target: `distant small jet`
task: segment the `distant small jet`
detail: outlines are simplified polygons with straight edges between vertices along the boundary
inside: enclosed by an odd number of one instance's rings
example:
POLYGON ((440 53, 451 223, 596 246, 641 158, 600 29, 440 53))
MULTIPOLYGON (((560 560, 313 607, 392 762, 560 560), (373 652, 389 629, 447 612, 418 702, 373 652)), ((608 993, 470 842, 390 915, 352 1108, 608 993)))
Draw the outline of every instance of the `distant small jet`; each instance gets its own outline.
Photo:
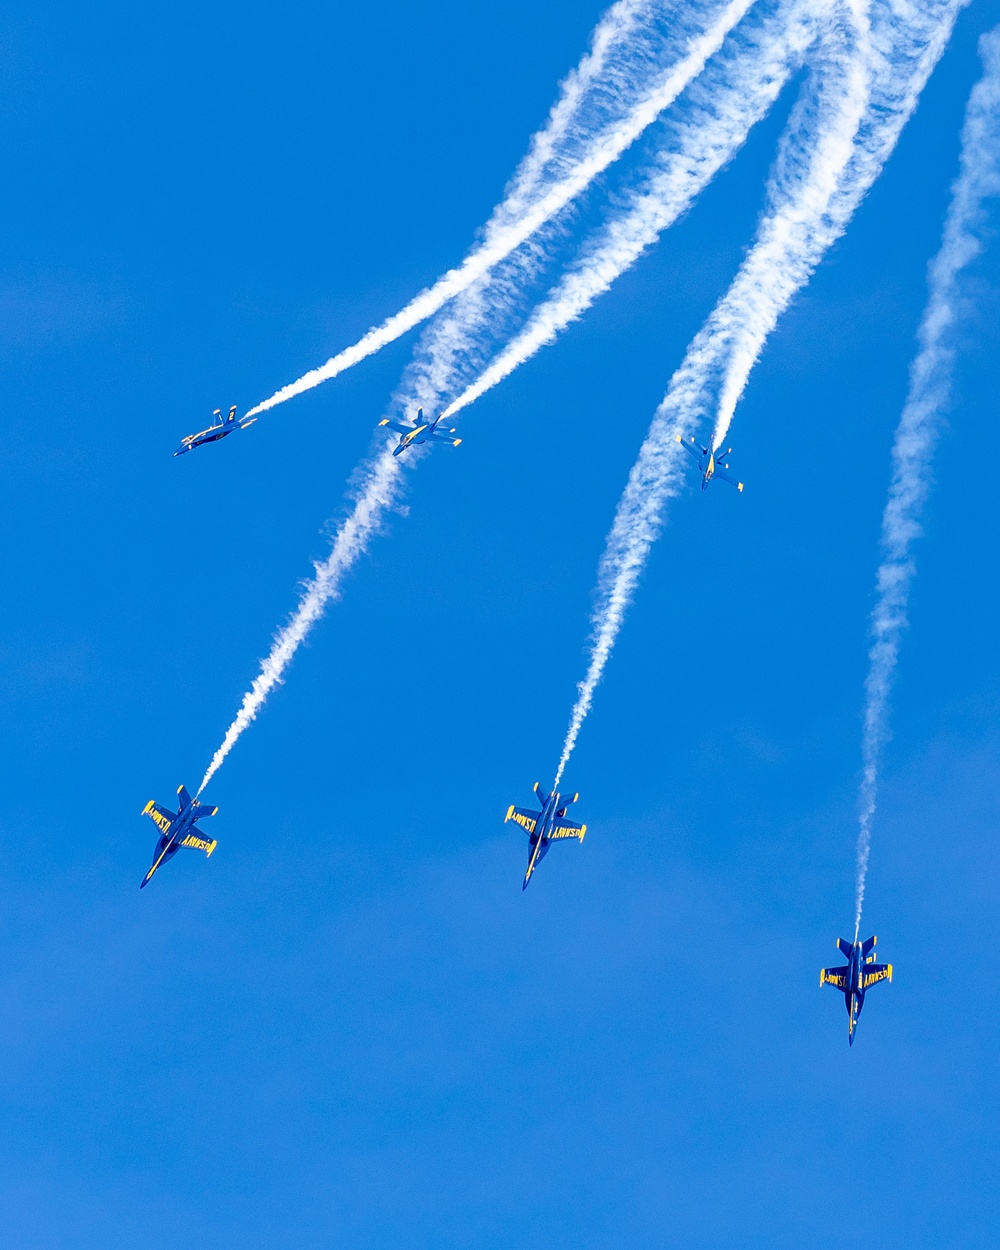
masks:
POLYGON ((457 447, 463 440, 449 437, 457 431, 453 428, 440 432, 437 427, 441 419, 440 415, 431 422, 424 422, 422 408, 418 410, 416 422, 408 422, 403 416, 398 422, 387 418, 379 422, 379 427, 386 426, 402 435, 392 455, 397 456, 413 444, 419 445, 429 441, 443 441, 457 447))
POLYGON ((893 968, 891 964, 877 964, 874 949, 878 938, 873 936, 863 942, 857 941, 852 943, 844 939, 838 939, 837 947, 849 962, 844 966, 822 969, 820 975, 820 985, 830 984, 844 993, 846 1006, 849 1016, 849 1044, 853 1045, 855 1030, 862 1008, 866 991, 873 985, 882 980, 892 981, 893 968))
POLYGON ((206 855, 211 856, 217 845, 216 840, 205 840, 196 826, 196 822, 204 818, 213 816, 218 812, 218 807, 209 807, 192 798, 182 784, 178 789, 179 811, 175 813, 151 800, 145 807, 142 814, 150 816, 162 833, 156 844, 153 863, 140 885, 140 889, 144 888, 160 866, 171 858, 182 847, 189 847, 205 851, 206 855))
POLYGON ((700 445, 692 438, 684 439, 679 433, 675 440, 694 456, 703 475, 702 490, 706 490, 710 482, 717 477, 732 484, 742 493, 745 485, 724 471, 730 467, 727 463, 720 463, 733 452, 731 446, 724 453, 700 445))
POLYGON ((522 886, 525 890, 537 865, 548 851, 551 841, 559 839, 576 838, 583 842, 587 826, 565 821, 566 808, 580 797, 578 793, 562 795, 555 791, 547 796, 536 781, 534 791, 543 808, 540 812, 510 805, 506 814, 505 823, 512 820, 525 829, 529 837, 529 861, 522 886))
MULTIPOLYGON (((227 436, 237 430, 245 429, 256 421, 256 417, 244 417, 236 419, 237 406, 233 405, 230 410, 228 416, 215 423, 207 429, 184 438, 179 448, 175 451, 174 455, 178 456, 187 452, 198 446, 216 441, 227 436)), ((214 410, 213 417, 221 417, 221 410, 214 410)))

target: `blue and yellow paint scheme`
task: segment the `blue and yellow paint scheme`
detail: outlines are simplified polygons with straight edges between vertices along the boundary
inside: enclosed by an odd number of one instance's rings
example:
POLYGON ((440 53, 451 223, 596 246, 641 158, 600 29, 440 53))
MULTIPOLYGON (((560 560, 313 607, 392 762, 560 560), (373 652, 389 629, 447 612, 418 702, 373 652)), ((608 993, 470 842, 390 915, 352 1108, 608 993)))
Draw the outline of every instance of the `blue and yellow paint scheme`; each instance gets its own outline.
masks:
POLYGON ((140 885, 140 890, 146 886, 160 866, 171 858, 182 847, 198 849, 211 856, 217 845, 216 841, 205 838, 197 827, 197 821, 216 815, 219 808, 205 805, 192 798, 183 784, 177 790, 179 809, 176 813, 150 800, 141 814, 150 816, 161 832, 155 848, 153 862, 140 885))
POLYGON ((418 410, 416 421, 411 422, 401 415, 398 421, 387 418, 379 422, 379 427, 388 427, 401 435, 392 455, 397 456, 412 445, 419 445, 429 441, 442 441, 457 447, 462 439, 450 437, 456 433, 456 429, 438 430, 440 416, 432 421, 425 421, 422 408, 418 410))
POLYGON ((725 461, 732 451, 731 447, 724 452, 698 444, 692 437, 685 439, 678 434, 675 440, 692 454, 697 461, 699 470, 702 474, 702 491, 706 490, 713 479, 718 478, 732 484, 742 493, 745 485, 728 473, 729 465, 725 461))
POLYGON ((853 1045, 856 1027, 863 1005, 865 994, 871 986, 883 980, 892 981, 893 968, 891 964, 880 964, 876 962, 875 948, 877 941, 876 935, 867 940, 851 942, 838 938, 837 947, 849 962, 845 965, 821 970, 820 985, 829 984, 843 992, 849 1017, 849 1045, 853 1045))
POLYGON ((227 417, 221 418, 221 410, 214 410, 213 417, 220 418, 218 422, 214 422, 209 428, 198 433, 185 437, 174 455, 178 456, 187 452, 198 446, 216 441, 225 437, 237 430, 245 429, 256 421, 256 417, 245 417, 236 419, 237 406, 232 406, 227 417))
POLYGON ((554 791, 547 795, 536 781, 534 791, 542 809, 538 811, 510 805, 504 822, 512 821, 521 826, 528 834, 529 842, 528 864, 521 890, 526 888, 537 865, 546 854, 552 841, 573 838, 583 841, 588 826, 567 821, 565 817, 568 806, 579 799, 578 793, 567 795, 554 791))

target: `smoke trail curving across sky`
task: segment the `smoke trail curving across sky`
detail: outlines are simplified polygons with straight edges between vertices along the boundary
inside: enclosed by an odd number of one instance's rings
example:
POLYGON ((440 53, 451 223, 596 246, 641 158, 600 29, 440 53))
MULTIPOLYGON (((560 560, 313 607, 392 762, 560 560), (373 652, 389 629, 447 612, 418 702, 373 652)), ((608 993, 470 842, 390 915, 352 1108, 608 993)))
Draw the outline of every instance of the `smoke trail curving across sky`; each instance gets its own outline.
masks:
POLYGON ((580 195, 596 177, 608 169, 682 92, 696 78, 755 0, 738 0, 669 10, 663 4, 626 0, 610 9, 593 35, 591 51, 565 83, 560 98, 484 230, 482 240, 455 269, 451 269, 407 305, 349 347, 249 410, 246 417, 262 413, 331 379, 370 356, 440 310, 449 301, 475 283, 580 195), (669 30, 662 35, 655 21, 667 17, 669 30), (609 113, 614 119, 602 126, 601 119, 609 113), (651 73, 650 60, 655 56, 657 68, 651 73))
POLYGON ((261 664, 259 673, 244 696, 239 710, 215 753, 198 789, 200 795, 219 768, 244 730, 252 723, 272 690, 278 684, 297 650, 330 601, 338 596, 344 575, 365 550, 380 526, 383 517, 398 498, 401 465, 389 450, 385 450, 362 468, 358 496, 350 514, 338 527, 327 560, 315 566, 315 575, 304 587, 298 606, 290 620, 275 636, 271 650, 261 664))
POLYGON ((684 98, 682 116, 668 128, 657 161, 609 222, 582 245, 578 257, 561 281, 535 309, 525 325, 487 367, 444 409, 443 418, 452 418, 506 378, 579 317, 688 209, 696 197, 742 146, 753 126, 767 114, 791 76, 800 68, 808 46, 816 37, 819 20, 831 8, 827 0, 792 0, 734 32, 717 59, 684 98))
POLYGON ((691 430, 716 401, 714 444, 718 448, 729 427, 733 409, 762 346, 793 294, 808 281, 817 263, 844 230, 890 154, 950 36, 962 0, 934 0, 898 9, 882 2, 869 7, 856 0, 834 14, 818 61, 814 61, 815 89, 798 103, 785 133, 769 184, 769 205, 753 246, 731 287, 693 341, 656 414, 623 494, 599 566, 588 667, 578 689, 556 774, 558 786, 592 702, 652 546, 663 528, 665 504, 681 487, 678 434, 691 430))
MULTIPOLYGON (((316 567, 315 576, 305 585, 298 606, 287 624, 277 633, 272 646, 214 756, 198 790, 200 795, 244 731, 253 721, 327 604, 339 595, 345 574, 365 551, 371 539, 378 531, 386 512, 399 502, 403 486, 402 461, 383 449, 361 465, 354 476, 361 482, 360 492, 347 518, 337 526, 329 557, 316 567)), ((788 43, 780 33, 761 65, 748 56, 739 62, 738 76, 732 83, 733 99, 747 99, 764 101, 773 99, 782 82, 772 88, 767 75, 778 75, 790 58, 788 43)), ((712 116, 707 112, 694 118, 688 128, 688 161, 698 169, 711 165, 706 156, 697 152, 698 145, 713 153, 719 145, 719 135, 711 128, 712 116)), ((739 141, 756 115, 751 105, 749 119, 745 115, 733 141, 739 141)), ((673 177, 690 187, 687 164, 674 167, 673 177)), ((455 331, 448 351, 457 350, 459 331, 455 331)), ((719 167, 717 162, 700 185, 719 167)))
POLYGON ((857 847, 855 930, 860 930, 881 756, 889 735, 889 703, 902 635, 906 627, 909 594, 916 567, 912 554, 913 543, 921 534, 920 518, 930 489, 931 468, 943 414, 950 402, 955 355, 954 332, 962 307, 961 288, 965 269, 984 251, 984 229, 988 222, 987 201, 1000 198, 1000 26, 981 38, 980 49, 985 72, 970 94, 962 134, 959 176, 953 186, 940 249, 929 265, 929 295, 918 332, 919 351, 911 366, 909 391, 893 440, 890 487, 881 527, 881 559, 876 578, 876 604, 870 622, 872 641, 866 680, 862 744, 863 770, 859 796, 859 831, 857 847))

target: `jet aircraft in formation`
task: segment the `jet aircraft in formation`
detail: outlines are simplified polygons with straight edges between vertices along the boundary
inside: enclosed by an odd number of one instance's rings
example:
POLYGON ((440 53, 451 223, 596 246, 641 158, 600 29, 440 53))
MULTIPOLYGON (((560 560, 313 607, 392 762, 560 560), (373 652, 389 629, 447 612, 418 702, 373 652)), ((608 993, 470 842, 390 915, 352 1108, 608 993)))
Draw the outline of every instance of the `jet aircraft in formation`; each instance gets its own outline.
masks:
MULTIPOLYGON (((522 885, 523 891, 554 840, 573 838, 583 841, 588 826, 566 820, 567 807, 578 800, 579 794, 544 793, 536 781, 534 791, 542 809, 538 811, 510 805, 504 823, 512 820, 524 829, 529 837, 528 862, 522 885)), ((178 788, 179 810, 175 813, 151 800, 143 810, 161 829, 150 868, 139 886, 144 889, 159 867, 183 847, 201 849, 210 857, 218 843, 202 836, 196 822, 218 812, 192 798, 183 785, 178 788)), ((848 961, 846 965, 821 970, 820 984, 830 984, 844 993, 849 1019, 849 1042, 851 1046, 867 989, 881 980, 892 980, 892 965, 875 963, 875 935, 861 943, 838 939, 837 946, 848 961)), ((395 431, 401 436, 392 454, 398 455, 410 446, 438 440, 458 447, 462 440, 450 437, 456 429, 438 430, 441 417, 425 422, 420 408, 415 421, 384 419, 378 423, 395 431)), ((694 457, 702 474, 702 491, 717 477, 743 491, 745 485, 727 472, 732 447, 722 453, 677 434, 677 441, 694 457)), ((248 427, 256 418, 237 418, 235 405, 226 416, 207 429, 184 438, 175 456, 248 427)), ((213 417, 221 418, 221 410, 214 410, 213 417)))
POLYGON ((443 430, 437 428, 441 419, 440 415, 431 422, 424 421, 422 407, 418 410, 416 422, 409 422, 403 416, 397 421, 386 418, 379 422, 379 427, 387 426, 401 435, 399 441, 392 454, 397 456, 412 445, 418 445, 430 441, 443 441, 457 447, 462 439, 449 437, 457 432, 454 428, 443 430))
POLYGON ((892 964, 876 964, 875 948, 877 940, 875 935, 864 941, 850 942, 844 939, 837 939, 838 948, 848 961, 846 965, 820 970, 820 985, 829 984, 844 993, 846 1006, 849 1017, 849 1045, 853 1045, 856 1026, 863 1006, 866 991, 873 985, 883 980, 892 981, 892 964))
POLYGON ((536 781, 534 791, 543 808, 540 812, 510 805, 504 822, 512 820, 525 829, 529 838, 529 852, 528 863, 521 890, 526 888, 537 865, 546 854, 552 841, 567 838, 576 838, 582 843, 587 826, 565 820, 566 809, 579 798, 578 793, 563 795, 554 790, 546 796, 539 785, 536 781))
POLYGON ((699 444, 691 437, 684 439, 679 433, 675 439, 697 460, 699 471, 703 474, 702 483, 702 490, 706 490, 713 479, 717 477, 733 485, 742 493, 744 484, 728 474, 729 464, 722 462, 732 453, 732 447, 723 452, 699 444))
POLYGON ((237 408, 234 404, 231 408, 227 417, 221 418, 221 410, 214 410, 212 415, 221 419, 215 422, 207 429, 184 438, 179 448, 175 451, 174 455, 178 456, 187 452, 198 446, 216 441, 227 436, 237 430, 245 429, 256 421, 256 417, 236 419, 237 408))
POLYGON ((146 886, 160 866, 171 858, 182 846, 202 850, 210 857, 217 845, 216 840, 207 840, 197 827, 196 822, 217 813, 218 807, 209 807, 192 798, 182 784, 178 789, 179 810, 175 813, 151 800, 142 811, 155 822, 161 832, 155 848, 153 862, 140 885, 140 890, 146 886))

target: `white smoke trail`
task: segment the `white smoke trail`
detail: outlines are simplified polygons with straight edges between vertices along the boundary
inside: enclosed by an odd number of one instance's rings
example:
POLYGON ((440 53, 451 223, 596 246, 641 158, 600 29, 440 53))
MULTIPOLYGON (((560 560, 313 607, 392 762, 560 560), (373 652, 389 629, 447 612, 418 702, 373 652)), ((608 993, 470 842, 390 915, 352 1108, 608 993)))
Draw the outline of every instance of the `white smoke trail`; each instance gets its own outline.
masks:
MULTIPOLYGON (((672 21, 688 38, 676 41, 668 68, 659 70, 651 87, 643 92, 639 86, 649 74, 647 59, 636 45, 636 32, 663 8, 655 3, 634 0, 614 6, 596 32, 590 55, 569 80, 543 131, 536 139, 512 186, 486 226, 483 239, 455 269, 449 270, 405 307, 348 348, 249 410, 246 416, 257 415, 315 387, 362 361, 429 317, 478 280, 558 214, 615 162, 695 78, 756 0, 733 0, 711 7, 712 23, 708 28, 685 31, 682 14, 672 15, 672 21), (638 95, 636 102, 624 116, 595 134, 579 115, 584 103, 596 94, 605 106, 638 95), (606 73, 613 50, 622 58, 614 73, 606 73), (556 160, 559 143, 565 140, 570 151, 556 160)), ((704 14, 703 6, 688 6, 700 22, 704 14)))
POLYGON ((932 463, 943 413, 950 402, 955 355, 954 330, 961 311, 962 272, 984 251, 985 201, 1000 197, 1000 26, 979 41, 985 74, 971 91, 963 127, 959 177, 954 184, 940 249, 929 267, 929 296, 918 333, 919 351, 911 366, 909 392, 894 437, 890 488, 881 527, 881 562, 877 575, 877 601, 869 623, 873 642, 869 655, 862 743, 863 771, 860 789, 856 887, 856 935, 860 929, 881 755, 889 737, 888 707, 902 635, 906 627, 909 592, 916 568, 911 552, 914 540, 921 535, 920 517, 930 489, 932 463))
POLYGON ((214 755, 198 789, 199 796, 219 768, 239 737, 255 718, 272 690, 282 679, 282 675, 299 647, 332 599, 338 597, 344 575, 364 551, 381 524, 382 518, 398 499, 401 473, 399 461, 387 448, 363 467, 360 492, 351 513, 338 527, 327 560, 315 566, 314 578, 305 585, 298 607, 290 620, 276 635, 270 652, 261 663, 260 671, 242 701, 241 707, 214 755))
MULTIPOLYGON (((385 513, 398 499, 401 486, 400 462, 386 450, 360 469, 365 487, 346 521, 338 528, 328 560, 316 567, 316 575, 305 587, 298 607, 287 625, 277 634, 271 649, 202 780, 199 795, 212 778, 242 733, 253 721, 327 603, 339 594, 344 574, 361 555, 380 526, 385 513)), ((630 62, 632 69, 619 68, 617 84, 607 70, 607 47, 634 32, 643 13, 648 17, 650 4, 617 5, 609 14, 618 24, 606 20, 594 42, 593 62, 564 88, 563 98, 553 112, 548 129, 539 136, 491 224, 511 218, 526 209, 531 216, 531 191, 557 158, 554 135, 564 135, 580 122, 575 112, 586 90, 595 85, 597 59, 613 85, 603 88, 619 101, 625 93, 624 79, 635 76, 635 56, 630 62)), ((715 48, 754 0, 733 0, 707 36, 692 37, 686 59, 662 78, 654 94, 647 93, 627 121, 636 136, 678 93, 692 73, 698 72, 715 48)), ((598 156, 606 163, 614 144, 624 151, 626 132, 620 127, 595 146, 590 165, 597 171, 598 156)), ((467 308, 465 324, 466 345, 476 316, 467 308)), ((578 164, 563 180, 562 187, 581 176, 578 164)), ((458 338, 453 336, 452 352, 459 350, 458 338)))
POLYGON ((847 4, 848 25, 830 32, 816 96, 805 100, 790 121, 768 190, 773 202, 758 231, 757 240, 730 289, 696 337, 657 412, 623 494, 600 562, 589 661, 572 713, 556 776, 556 788, 572 753, 652 545, 663 527, 665 502, 680 489, 681 471, 676 433, 688 430, 707 406, 711 389, 721 392, 714 446, 719 446, 729 424, 725 406, 736 401, 764 341, 795 290, 808 280, 822 255, 840 235, 888 157, 948 39, 963 0, 926 0, 903 7, 881 1, 868 10, 857 0, 847 4))
MULTIPOLYGON (((799 68, 820 16, 830 8, 828 0, 809 0, 782 6, 762 22, 732 36, 721 57, 694 86, 681 121, 670 128, 656 166, 628 205, 586 244, 567 274, 533 313, 524 327, 482 373, 448 405, 441 417, 448 418, 466 408, 521 366, 577 318, 674 223, 745 141, 750 130, 768 112, 792 74, 799 68)), ((443 338, 446 352, 466 338, 461 324, 443 338)))

